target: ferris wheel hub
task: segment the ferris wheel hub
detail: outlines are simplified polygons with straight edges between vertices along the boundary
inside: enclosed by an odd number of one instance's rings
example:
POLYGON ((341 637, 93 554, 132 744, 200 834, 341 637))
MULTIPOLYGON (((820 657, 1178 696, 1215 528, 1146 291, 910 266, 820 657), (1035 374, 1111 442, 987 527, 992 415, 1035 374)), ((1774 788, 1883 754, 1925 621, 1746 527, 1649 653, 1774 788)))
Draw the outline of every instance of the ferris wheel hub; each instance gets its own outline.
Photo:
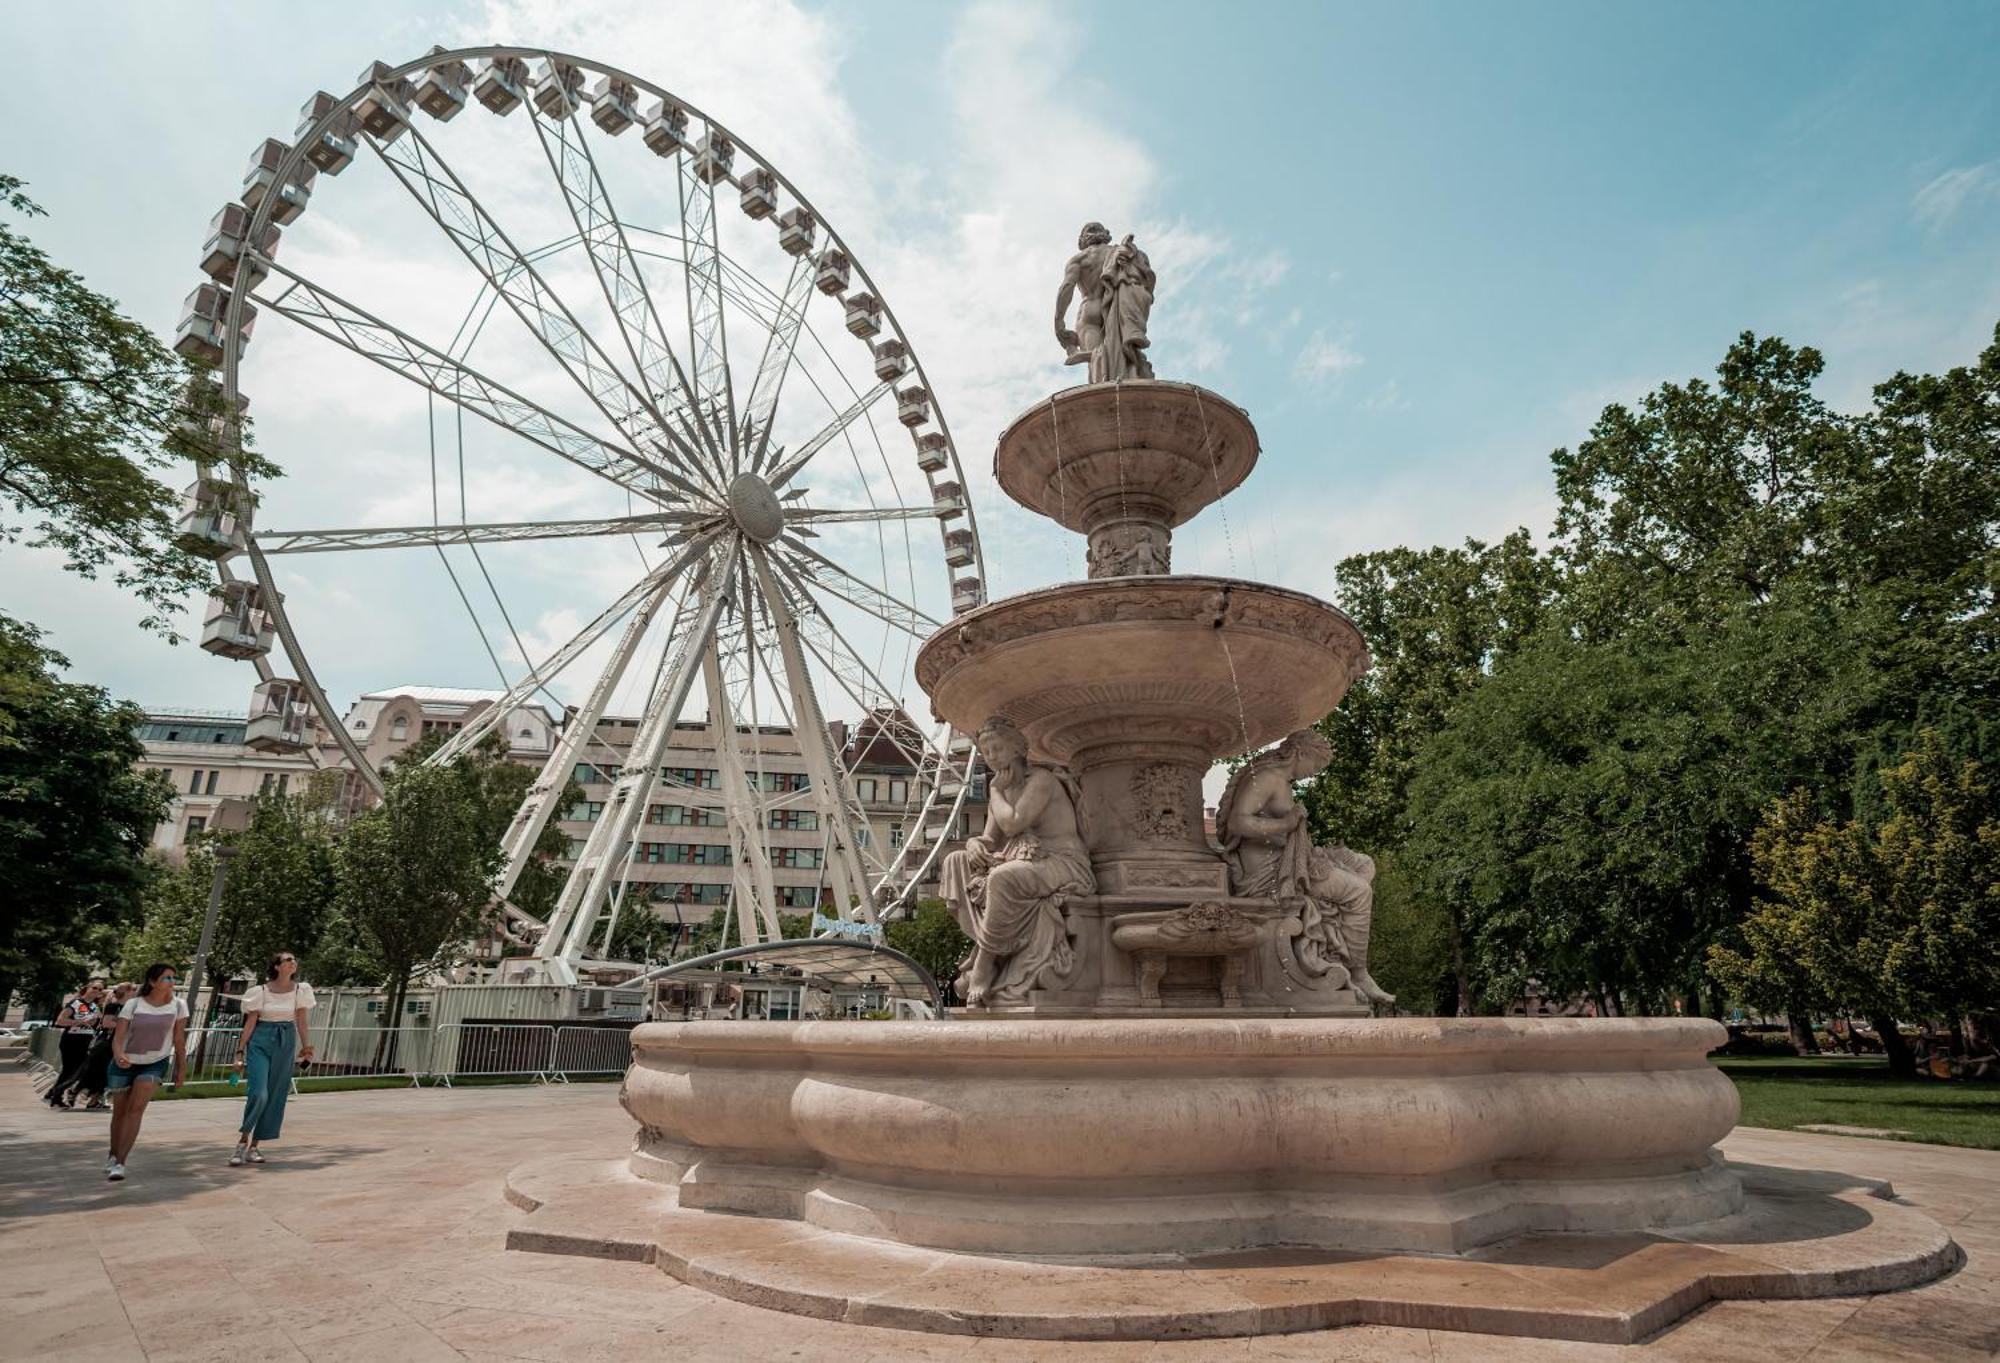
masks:
POLYGON ((784 529, 784 516, 777 495, 766 480, 753 473, 743 472, 732 481, 727 491, 727 502, 731 517, 739 529, 753 541, 764 545, 775 541, 784 529))

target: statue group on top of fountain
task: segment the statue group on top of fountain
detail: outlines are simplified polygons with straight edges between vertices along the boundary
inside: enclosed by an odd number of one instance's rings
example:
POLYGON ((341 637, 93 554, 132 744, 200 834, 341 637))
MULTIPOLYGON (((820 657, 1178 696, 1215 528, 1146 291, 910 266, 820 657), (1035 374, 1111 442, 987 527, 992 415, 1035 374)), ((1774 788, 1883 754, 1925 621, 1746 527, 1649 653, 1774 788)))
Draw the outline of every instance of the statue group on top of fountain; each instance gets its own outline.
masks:
POLYGON ((1065 364, 1087 364, 1089 383, 1153 378, 1153 370, 1146 352, 1150 344, 1147 329, 1156 278, 1145 253, 1135 245, 1130 233, 1115 245, 1107 228, 1091 221, 1080 232, 1077 251, 1067 262, 1056 304, 1055 334, 1065 350, 1065 364), (1075 331, 1068 328, 1067 315, 1073 296, 1082 294, 1075 331))

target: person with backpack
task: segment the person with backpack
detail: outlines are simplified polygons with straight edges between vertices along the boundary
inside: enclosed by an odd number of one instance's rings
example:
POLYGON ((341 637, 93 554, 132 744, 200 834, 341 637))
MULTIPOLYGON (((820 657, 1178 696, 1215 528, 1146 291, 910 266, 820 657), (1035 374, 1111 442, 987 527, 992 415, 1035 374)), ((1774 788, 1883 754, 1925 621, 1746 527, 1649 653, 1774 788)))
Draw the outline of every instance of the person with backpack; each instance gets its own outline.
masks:
POLYGON ((139 992, 122 1007, 114 1025, 113 1053, 107 1081, 113 1109, 109 1155, 106 1164, 106 1179, 116 1182, 126 1178, 125 1164, 135 1143, 145 1111, 159 1085, 167 1079, 170 1055, 174 1087, 179 1088, 186 1079, 186 1040, 189 1012, 187 1002, 176 994, 177 970, 164 962, 148 966, 139 992))
POLYGON ((54 1020, 53 1025, 61 1031, 59 1042, 60 1067, 57 1080, 43 1097, 52 1109, 68 1110, 73 1108, 77 1090, 84 1073, 100 1015, 105 988, 103 979, 91 979, 86 986, 67 1002, 54 1020))

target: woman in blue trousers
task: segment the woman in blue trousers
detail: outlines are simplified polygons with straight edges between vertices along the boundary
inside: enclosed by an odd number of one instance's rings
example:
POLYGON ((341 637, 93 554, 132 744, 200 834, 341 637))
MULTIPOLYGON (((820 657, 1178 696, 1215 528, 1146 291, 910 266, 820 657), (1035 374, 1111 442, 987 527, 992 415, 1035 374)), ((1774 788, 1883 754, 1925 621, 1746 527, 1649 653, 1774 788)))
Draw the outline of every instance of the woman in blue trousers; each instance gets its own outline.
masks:
POLYGON ((279 953, 270 960, 264 982, 246 991, 241 1003, 244 1024, 238 1065, 244 1069, 247 1093, 238 1141, 229 1162, 231 1166, 265 1163, 261 1145, 280 1136, 295 1063, 309 1064, 313 1055, 307 1017, 315 1002, 311 986, 297 979, 298 964, 292 953, 279 953))

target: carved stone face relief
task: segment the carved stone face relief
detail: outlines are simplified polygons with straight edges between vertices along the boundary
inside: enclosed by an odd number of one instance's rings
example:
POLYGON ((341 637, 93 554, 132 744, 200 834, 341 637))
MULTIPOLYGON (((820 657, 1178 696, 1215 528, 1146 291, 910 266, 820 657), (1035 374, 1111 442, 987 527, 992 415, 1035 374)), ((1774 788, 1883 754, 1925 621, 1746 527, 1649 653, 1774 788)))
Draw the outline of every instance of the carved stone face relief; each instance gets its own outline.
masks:
POLYGON ((1134 773, 1131 787, 1133 823, 1141 835, 1151 840, 1168 841, 1186 841, 1192 836, 1185 799, 1183 770, 1170 763, 1155 763, 1138 768, 1134 773))

